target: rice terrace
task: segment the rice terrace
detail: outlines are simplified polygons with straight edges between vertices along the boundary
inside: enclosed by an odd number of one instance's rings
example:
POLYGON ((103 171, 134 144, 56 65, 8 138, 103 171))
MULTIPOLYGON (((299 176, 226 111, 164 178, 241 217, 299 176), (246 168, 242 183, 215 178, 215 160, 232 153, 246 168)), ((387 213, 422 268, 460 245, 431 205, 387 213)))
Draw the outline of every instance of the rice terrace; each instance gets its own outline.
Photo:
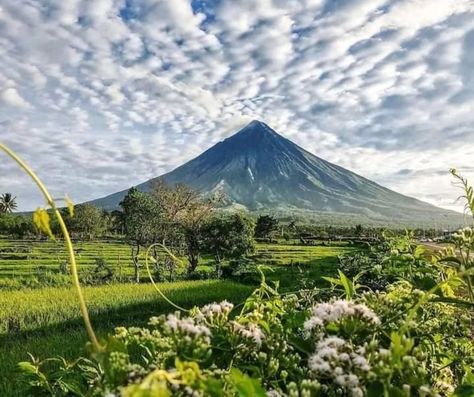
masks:
POLYGON ((474 57, 474 5, 472 0, 353 0, 216 0, 31 0, 24 2, 0 0, 0 397, 474 397, 474 57))

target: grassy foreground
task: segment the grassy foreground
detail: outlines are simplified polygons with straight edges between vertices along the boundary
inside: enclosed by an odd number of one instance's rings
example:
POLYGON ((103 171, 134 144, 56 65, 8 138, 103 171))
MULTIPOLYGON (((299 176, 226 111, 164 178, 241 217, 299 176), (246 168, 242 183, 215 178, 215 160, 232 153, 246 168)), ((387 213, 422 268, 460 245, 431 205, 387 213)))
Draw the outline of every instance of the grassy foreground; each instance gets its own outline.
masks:
MULTIPOLYGON (((70 358, 84 351, 87 339, 83 328, 75 295, 71 289, 63 288, 45 288, 45 289, 2 292, 0 298, 0 397, 24 396, 15 381, 14 368, 19 361, 27 359, 27 352, 41 358, 59 355, 70 358)), ((117 284, 105 286, 84 288, 85 295, 89 305, 92 321, 100 335, 104 336, 116 326, 134 324, 145 324, 151 316, 172 311, 171 307, 160 297, 150 284, 117 284)), ((164 293, 177 304, 187 307, 225 299, 238 303, 244 300, 252 291, 252 287, 230 282, 212 280, 210 281, 192 281, 162 284, 161 287, 164 293)))
MULTIPOLYGON (((84 354, 87 338, 83 328, 76 296, 72 288, 56 288, 24 289, 0 292, 0 396, 24 396, 19 385, 15 383, 14 370, 18 362, 28 358, 28 352, 39 358, 61 355, 69 359, 84 354)), ((99 335, 104 337, 117 326, 144 325, 152 315, 174 311, 172 307, 162 300, 150 284, 114 284, 83 288, 94 326, 99 335)), ((268 279, 280 281, 283 289, 295 288, 302 279, 320 280, 321 276, 335 273, 339 256, 357 248, 341 246, 302 246, 287 244, 258 244, 256 252, 250 259, 253 264, 266 266, 268 279)), ((236 303, 242 302, 252 291, 253 287, 227 281, 209 280, 205 281, 185 281, 160 284, 161 289, 172 300, 181 306, 188 307, 226 299, 236 303)), ((19 246, 25 242, 3 240, 4 248, 9 247, 13 253, 10 260, 0 258, 0 270, 5 270, 4 278, 15 279, 8 271, 14 269, 15 274, 29 274, 33 268, 31 264, 41 259, 41 267, 50 263, 51 268, 56 268, 62 257, 58 257, 61 247, 49 242, 30 243, 25 245, 38 256, 15 257, 24 248, 19 246)), ((82 250, 78 259, 82 267, 92 264, 92 258, 104 257, 112 264, 112 259, 120 250, 124 273, 132 270, 125 260, 128 247, 123 243, 90 242, 81 244, 82 250)), ((202 267, 213 269, 212 259, 203 260, 202 267)))

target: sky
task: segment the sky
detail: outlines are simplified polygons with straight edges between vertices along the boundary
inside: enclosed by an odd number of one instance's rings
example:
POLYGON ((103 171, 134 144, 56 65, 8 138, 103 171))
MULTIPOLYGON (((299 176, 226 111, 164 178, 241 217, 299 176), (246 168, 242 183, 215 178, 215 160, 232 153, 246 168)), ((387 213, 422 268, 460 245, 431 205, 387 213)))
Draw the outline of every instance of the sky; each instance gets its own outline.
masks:
MULTIPOLYGON (((86 0, 0 0, 0 140, 21 155, 37 172, 58 199, 67 194, 77 203, 122 190, 168 171, 194 157, 254 119, 263 120, 274 129, 316 155, 351 170, 392 189, 446 208, 461 210, 463 205, 454 201, 459 194, 447 170, 454 166, 474 182, 474 0, 86 0)), ((16 194, 21 211, 45 205, 37 190, 6 156, 0 154, 0 191, 16 194)))

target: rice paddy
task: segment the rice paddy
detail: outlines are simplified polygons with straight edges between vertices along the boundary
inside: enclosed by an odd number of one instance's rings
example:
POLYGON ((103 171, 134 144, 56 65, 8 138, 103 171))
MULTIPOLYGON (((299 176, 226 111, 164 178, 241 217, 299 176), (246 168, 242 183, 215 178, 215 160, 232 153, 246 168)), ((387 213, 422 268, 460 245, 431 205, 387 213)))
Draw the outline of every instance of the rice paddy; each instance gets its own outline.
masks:
MULTIPOLYGON (((41 358, 59 355, 69 359, 83 352, 87 341, 74 291, 67 287, 48 287, 34 289, 0 290, 0 396, 22 396, 21 387, 13 382, 16 363, 28 358, 27 352, 41 358)), ((171 311, 171 307, 160 297, 150 284, 115 283, 110 285, 85 287, 84 291, 93 323, 99 335, 104 336, 116 326, 133 324, 138 325, 146 323, 150 316, 171 311)), ((253 263, 264 266, 269 279, 280 281, 283 288, 288 288, 302 277, 315 279, 336 271, 337 257, 355 248, 341 246, 301 246, 289 244, 258 244, 256 252, 248 259, 253 263)), ((42 272, 57 272, 66 261, 61 244, 48 241, 32 241, 0 239, 0 280, 7 281, 35 276, 42 272)), ((163 283, 159 286, 170 299, 182 306, 187 307, 225 299, 238 303, 243 301, 253 290, 253 286, 230 281, 216 280, 201 280, 163 283)), ((112 240, 74 243, 81 272, 94 267, 97 258, 101 258, 125 279, 133 274, 130 256, 130 247, 124 242, 112 240)), ((212 268, 212 259, 204 258, 202 268, 212 268)))

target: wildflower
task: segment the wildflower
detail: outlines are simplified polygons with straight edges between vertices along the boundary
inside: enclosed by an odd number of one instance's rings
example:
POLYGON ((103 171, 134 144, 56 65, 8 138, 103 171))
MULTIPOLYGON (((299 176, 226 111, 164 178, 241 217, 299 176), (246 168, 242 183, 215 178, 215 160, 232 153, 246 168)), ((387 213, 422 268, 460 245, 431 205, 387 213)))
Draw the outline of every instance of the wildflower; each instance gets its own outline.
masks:
POLYGON ((308 332, 332 322, 336 322, 346 317, 357 317, 372 325, 376 325, 380 324, 380 320, 374 312, 366 306, 362 304, 356 304, 352 301, 340 300, 327 303, 321 303, 312 308, 312 316, 304 323, 304 330, 308 332))
POLYGON ((237 333, 243 337, 252 340, 259 348, 262 344, 262 341, 265 337, 263 331, 256 325, 252 323, 247 324, 244 326, 236 322, 233 322, 234 329, 237 333))
POLYGON ((380 357, 385 358, 389 357, 390 353, 391 352, 387 349, 381 348, 380 347, 379 352, 380 357))
POLYGON ((202 325, 196 325, 194 319, 188 317, 182 319, 173 314, 169 314, 166 319, 165 325, 175 332, 178 331, 182 332, 188 335, 197 337, 202 336, 211 337, 211 331, 206 326, 202 325))
POLYGON ((427 386, 421 386, 419 389, 419 393, 420 397, 426 397, 430 395, 431 393, 431 391, 429 387, 427 386))
POLYGON ((370 371, 370 366, 366 358, 364 357, 365 349, 362 347, 355 349, 346 341, 338 337, 331 336, 319 341, 316 346, 316 352, 309 358, 308 365, 310 370, 314 376, 331 379, 337 386, 345 390, 352 397, 363 397, 364 391, 357 373, 366 372, 370 371))
POLYGON ((128 332, 128 330, 124 327, 116 327, 115 331, 116 337, 121 338, 123 338, 127 336, 128 332))
POLYGON ((272 389, 268 391, 267 390, 266 395, 268 397, 281 397, 280 391, 279 393, 277 390, 272 389))
POLYGON ((223 314, 225 315, 229 314, 232 310, 234 306, 233 304, 225 300, 220 303, 214 303, 206 305, 201 308, 200 308, 198 317, 211 318, 215 316, 223 314))

